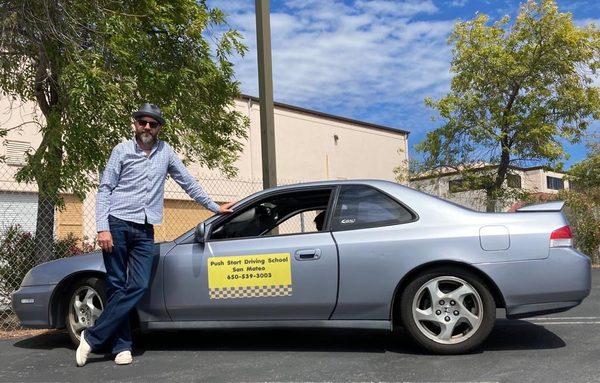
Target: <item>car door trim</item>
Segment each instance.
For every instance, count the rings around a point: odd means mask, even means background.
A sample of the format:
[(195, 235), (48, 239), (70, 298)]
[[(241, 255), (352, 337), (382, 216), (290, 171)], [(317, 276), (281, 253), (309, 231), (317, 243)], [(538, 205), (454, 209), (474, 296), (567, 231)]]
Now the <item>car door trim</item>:
[(148, 330), (197, 329), (228, 329), (232, 328), (245, 329), (272, 328), (335, 328), (383, 330), (392, 331), (392, 322), (387, 320), (275, 320), (243, 321), (245, 320), (233, 321), (157, 321), (139, 323), (143, 331)]

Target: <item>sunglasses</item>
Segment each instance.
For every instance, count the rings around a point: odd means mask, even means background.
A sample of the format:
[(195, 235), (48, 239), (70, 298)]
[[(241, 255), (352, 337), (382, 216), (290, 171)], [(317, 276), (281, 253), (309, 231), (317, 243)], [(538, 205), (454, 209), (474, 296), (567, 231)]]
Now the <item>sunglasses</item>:
[(153, 122), (142, 119), (137, 119), (136, 121), (141, 127), (145, 127), (147, 123), (148, 124), (150, 125), (150, 128), (155, 129), (159, 127), (161, 125), (157, 122)]

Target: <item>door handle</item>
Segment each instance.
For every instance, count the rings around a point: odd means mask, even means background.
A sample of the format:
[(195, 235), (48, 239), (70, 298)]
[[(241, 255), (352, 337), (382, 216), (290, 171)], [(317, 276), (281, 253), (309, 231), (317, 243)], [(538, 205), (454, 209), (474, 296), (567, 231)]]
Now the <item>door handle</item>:
[(295, 258), (300, 261), (307, 260), (315, 260), (320, 258), (321, 254), (321, 250), (319, 249), (304, 249), (302, 250), (297, 250), (295, 253)]

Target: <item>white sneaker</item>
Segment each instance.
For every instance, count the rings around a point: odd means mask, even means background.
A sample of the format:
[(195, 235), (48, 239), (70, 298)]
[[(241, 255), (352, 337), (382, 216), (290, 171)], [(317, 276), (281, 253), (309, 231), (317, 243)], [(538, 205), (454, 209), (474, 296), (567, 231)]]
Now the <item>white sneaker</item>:
[(116, 355), (115, 359), (115, 363), (118, 365), (124, 365), (131, 364), (133, 360), (132, 356), (131, 351), (127, 350), (121, 352)]
[(84, 331), (82, 331), (80, 338), (80, 343), (76, 351), (76, 360), (77, 366), (81, 367), (85, 365), (88, 357), (91, 351), (91, 347), (87, 342), (84, 337)]

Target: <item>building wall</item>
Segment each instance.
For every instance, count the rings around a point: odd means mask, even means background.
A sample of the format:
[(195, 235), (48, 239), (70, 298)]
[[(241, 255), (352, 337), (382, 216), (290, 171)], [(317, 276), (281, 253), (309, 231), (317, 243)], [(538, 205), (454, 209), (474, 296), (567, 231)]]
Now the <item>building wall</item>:
[[(316, 114), (290, 107), (276, 106), (274, 116), (278, 183), (283, 184), (320, 180), (363, 178), (395, 179), (394, 168), (408, 164), (408, 152), (407, 133), (369, 126), (343, 119)], [(193, 176), (202, 180), (202, 185), (215, 201), (222, 202), (238, 200), (252, 193), (262, 189), (260, 114), (259, 104), (251, 98), (244, 97), (235, 102), (235, 108), (249, 118), (248, 138), (243, 141), (243, 149), (234, 165), (239, 169), (235, 180), (228, 180), (217, 170), (212, 170), (195, 163), (187, 166)], [(17, 129), (10, 130), (5, 138), (0, 139), (0, 155), (7, 155), (7, 142), (13, 141), (18, 145), (29, 144), (32, 151), (40, 145), (42, 139), (36, 119), (43, 122), (43, 118), (32, 103), (19, 103), (0, 97), (0, 129), (10, 129), (27, 122)], [(166, 183), (164, 223), (156, 228), (157, 240), (171, 239), (211, 213), (194, 203), (170, 177)], [(57, 233), (62, 236), (71, 231), (92, 241), (95, 237), (95, 191), (90, 191), (83, 201), (68, 199), (65, 212), (57, 212)], [(15, 183), (14, 174), (21, 168), (17, 165), (0, 164), (0, 191), (38, 193), (35, 183), (26, 185)]]
[[(285, 181), (308, 181), (334, 179), (373, 178), (395, 181), (394, 168), (408, 161), (407, 136), (399, 132), (392, 132), (327, 118), (284, 108), (276, 108), (274, 113), (277, 168), (278, 179)], [(260, 111), (259, 104), (251, 100), (237, 100), (235, 108), (250, 118), (248, 138), (244, 144), (244, 148), (235, 164), (239, 170), (238, 177), (244, 179), (262, 179), (261, 156)], [(198, 166), (192, 166), (193, 172), (220, 177), (220, 173)]]
[[(564, 178), (566, 174), (546, 170), (542, 169), (534, 169), (532, 170), (526, 171), (526, 177), (528, 181), (528, 188), (525, 190), (537, 191), (543, 193), (552, 193), (550, 194), (558, 193), (558, 190), (550, 189), (547, 186), (547, 177)], [(565, 180), (564, 183), (565, 188), (568, 189), (569, 188), (569, 184), (568, 180)]]
[(476, 190), (453, 193), (449, 191), (449, 181), (460, 179), (460, 176), (456, 175), (450, 175), (450, 176), (435, 178), (429, 178), (411, 182), (409, 186), (424, 192), (456, 203), (463, 206), (479, 211), (486, 211), (486, 193), (482, 190)]
[(205, 209), (193, 201), (186, 201), (170, 199), (165, 199), (163, 223), (155, 226), (155, 241), (159, 242), (173, 239), (189, 230), (193, 228), (200, 222), (211, 216), (213, 213)]
[(70, 234), (80, 239), (83, 238), (84, 231), (83, 222), (83, 201), (82, 201), (74, 195), (63, 195), (64, 205), (62, 209), (58, 209), (56, 213), (56, 228), (55, 233), (60, 238), (64, 238)]
[[(451, 193), (449, 189), (449, 184), (451, 180), (456, 180), (462, 177), (458, 174), (450, 174), (445, 176), (411, 180), (410, 185), (412, 187), (425, 192), (451, 201), (478, 211), (485, 211), (486, 207), (486, 195), (484, 190), (475, 190)], [(565, 174), (545, 170), (541, 168), (534, 168), (532, 169), (511, 169), (511, 174), (515, 174), (521, 176), (521, 189), (531, 193), (558, 193), (558, 190), (548, 189), (546, 178), (548, 176), (564, 179)], [(505, 201), (501, 209), (505, 210), (514, 204), (514, 200)], [(565, 182), (565, 188), (569, 187), (567, 179)]]

